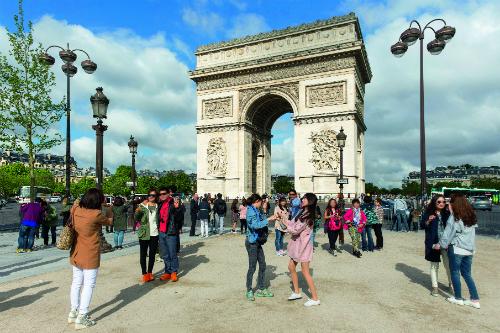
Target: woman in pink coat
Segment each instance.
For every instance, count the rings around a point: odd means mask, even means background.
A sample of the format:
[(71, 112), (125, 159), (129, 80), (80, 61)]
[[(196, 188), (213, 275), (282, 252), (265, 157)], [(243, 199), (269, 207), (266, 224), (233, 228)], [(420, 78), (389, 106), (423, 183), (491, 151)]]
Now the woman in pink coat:
[(344, 225), (344, 229), (347, 229), (349, 233), (352, 240), (353, 254), (354, 255), (359, 258), (361, 257), (361, 253), (359, 250), (359, 246), (361, 239), (361, 234), (366, 224), (367, 219), (365, 214), (360, 207), (360, 203), (359, 199), (352, 199), (352, 206), (344, 215), (344, 219), (345, 223)]
[(308, 285), (312, 297), (304, 305), (307, 307), (320, 305), (315, 285), (309, 270), (309, 264), (312, 259), (313, 249), (313, 245), (310, 240), (316, 215), (317, 197), (311, 193), (306, 193), (302, 199), (301, 206), (302, 210), (295, 219), (289, 220), (287, 226), (287, 231), (291, 236), (288, 246), (288, 253), (290, 260), (288, 266), (290, 273), (294, 290), (288, 299), (290, 301), (302, 298), (299, 288), (298, 281), (298, 276), (296, 270), (297, 263), (301, 262), (301, 267), (302, 273)]

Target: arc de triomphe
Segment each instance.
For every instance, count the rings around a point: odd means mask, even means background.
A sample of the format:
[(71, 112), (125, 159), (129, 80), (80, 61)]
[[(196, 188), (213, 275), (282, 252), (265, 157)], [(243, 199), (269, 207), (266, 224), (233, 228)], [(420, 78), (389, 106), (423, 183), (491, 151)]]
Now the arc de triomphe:
[(364, 192), (365, 179), (364, 162), (364, 100), (365, 84), (370, 82), (372, 76), (365, 49), (358, 19), (352, 12), (347, 15), (293, 27), (199, 47), (196, 53), (197, 61), (196, 69), (190, 72), (190, 77), (197, 83), (197, 185), (199, 193), (222, 193), (230, 197), (271, 192), (271, 129), (275, 121), (284, 113), (293, 113), (294, 131), (294, 145), (289, 147), (290, 154), (294, 154), (295, 168), (295, 187), (299, 193), (336, 194), (340, 190), (336, 182), (339, 170), (339, 151), (336, 141), (336, 135), (342, 126), (347, 136), (344, 152), (344, 178), (349, 178), (349, 184), (344, 187), (344, 193), (358, 194)]

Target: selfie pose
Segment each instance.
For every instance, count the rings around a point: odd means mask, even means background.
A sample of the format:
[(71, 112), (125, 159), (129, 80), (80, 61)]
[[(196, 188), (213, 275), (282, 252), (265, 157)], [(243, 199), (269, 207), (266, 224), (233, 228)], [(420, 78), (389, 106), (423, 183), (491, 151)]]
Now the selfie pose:
[(315, 285), (309, 270), (309, 263), (311, 262), (313, 253), (313, 245), (310, 240), (313, 232), (314, 223), (316, 218), (317, 197), (311, 193), (306, 193), (303, 198), (301, 204), (302, 209), (301, 214), (288, 221), (287, 231), (291, 236), (288, 246), (288, 254), (290, 258), (288, 267), (291, 277), (294, 290), (288, 299), (291, 301), (302, 298), (299, 288), (298, 277), (296, 269), (297, 264), (300, 263), (302, 272), (311, 293), (311, 298), (304, 305), (307, 307), (320, 305)]

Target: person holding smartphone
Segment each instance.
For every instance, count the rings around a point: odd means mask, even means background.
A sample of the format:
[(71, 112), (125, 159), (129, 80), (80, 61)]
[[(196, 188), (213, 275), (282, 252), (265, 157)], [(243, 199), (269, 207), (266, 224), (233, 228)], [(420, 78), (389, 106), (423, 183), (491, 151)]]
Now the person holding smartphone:
[[(268, 229), (268, 223), (276, 220), (278, 218), (274, 215), (265, 219), (260, 211), (262, 204), (262, 200), (261, 196), (257, 194), (252, 194), (247, 200), (248, 204), (246, 217), (247, 221), (248, 230), (246, 238), (245, 245), (248, 255), (249, 265), (246, 277), (246, 285), (247, 289), (246, 298), (250, 301), (254, 301), (256, 297), (272, 297), (275, 295), (265, 287), (265, 278), (266, 264), (264, 252), (262, 245), (267, 241)], [(252, 287), (253, 277), (256, 267), (258, 261), (259, 267), (257, 282), (257, 290), (254, 295)]]

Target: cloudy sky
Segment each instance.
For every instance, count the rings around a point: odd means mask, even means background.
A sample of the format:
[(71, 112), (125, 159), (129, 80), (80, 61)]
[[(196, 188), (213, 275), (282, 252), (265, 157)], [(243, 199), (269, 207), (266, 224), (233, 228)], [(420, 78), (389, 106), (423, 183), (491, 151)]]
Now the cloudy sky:
[[(194, 50), (200, 45), (354, 12), (360, 19), (374, 78), (366, 88), (365, 107), (367, 129), (366, 138), (366, 180), (382, 186), (399, 186), (402, 178), (410, 171), (419, 169), (419, 116), (418, 45), (414, 45), (403, 58), (393, 58), (388, 49), (414, 17), (423, 23), (440, 16), (457, 29), (457, 35), (438, 57), (425, 53), (426, 120), (429, 167), (463, 163), (482, 165), (500, 165), (500, 80), (500, 44), (494, 41), (500, 32), (500, 1), (444, 1), (432, 0), (410, 1), (387, 1), (219, 0), (149, 0), (135, 1), (113, 0), (62, 1), (44, 0), (25, 0), (26, 17), (34, 22), (36, 39), (46, 45), (70, 43), (71, 48), (84, 48), (99, 66), (95, 74), (87, 75), (81, 69), (72, 81), (72, 152), (80, 166), (95, 165), (95, 143), (89, 99), (99, 85), (111, 100), (107, 122), (109, 129), (105, 135), (105, 165), (111, 169), (131, 161), (126, 144), (131, 133), (139, 140), (138, 168), (196, 170), (195, 111), (195, 85), (188, 79), (187, 70), (194, 68)], [(293, 174), (293, 156), (289, 148), (293, 141), (293, 125), (289, 115), (285, 115), (273, 126), (273, 173)], [(0, 5), (0, 52), (6, 52), (7, 48), (4, 27), (12, 27), (17, 0), (1, 0)], [(58, 86), (52, 93), (59, 100), (65, 93), (65, 80), (58, 61), (54, 67)], [(61, 146), (54, 151), (63, 155), (65, 147)], [(434, 38), (430, 31), (426, 36), (426, 43)], [(64, 126), (61, 122), (57, 128), (64, 134)]]

